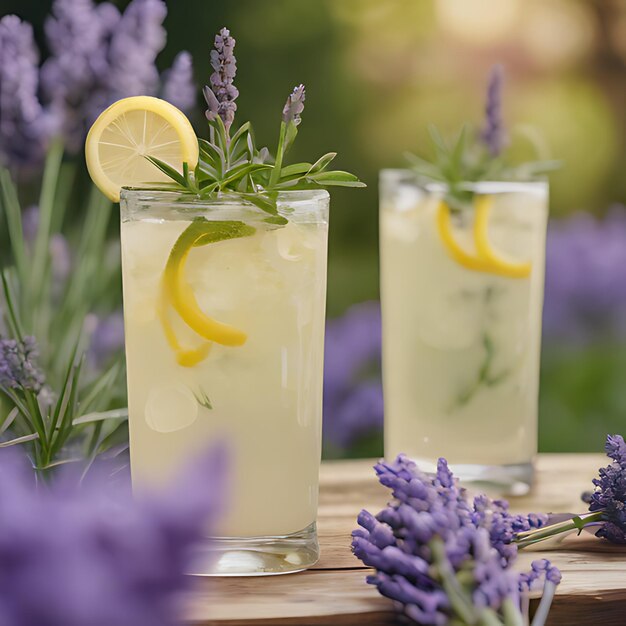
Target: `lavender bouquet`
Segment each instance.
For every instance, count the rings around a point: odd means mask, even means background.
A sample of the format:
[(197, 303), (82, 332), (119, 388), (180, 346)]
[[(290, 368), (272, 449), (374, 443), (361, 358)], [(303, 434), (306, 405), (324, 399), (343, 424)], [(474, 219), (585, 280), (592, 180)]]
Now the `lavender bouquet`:
[(394, 500), (375, 516), (364, 510), (358, 517), (359, 528), (353, 532), (353, 552), (363, 563), (376, 569), (376, 573), (367, 578), (367, 582), (376, 586), (381, 594), (392, 599), (403, 615), (420, 624), (460, 624), (517, 625), (528, 624), (528, 592), (543, 586), (543, 596), (531, 625), (544, 625), (556, 587), (560, 581), (560, 572), (546, 560), (535, 561), (529, 573), (520, 575), (511, 568), (517, 554), (517, 547), (510, 542), (521, 530), (542, 529), (548, 517), (540, 515), (521, 516), (509, 513), (507, 503), (480, 496), (469, 502), (466, 491), (459, 487), (444, 459), (440, 459), (435, 477), (424, 474), (406, 456), (401, 455), (392, 463), (380, 462), (374, 467), (380, 482), (391, 490)]
[(599, 476), (592, 481), (595, 487), (593, 492), (584, 496), (589, 504), (589, 512), (581, 515), (574, 515), (571, 519), (547, 526), (518, 533), (515, 538), (516, 544), (521, 548), (573, 531), (581, 532), (584, 528), (597, 529), (595, 535), (616, 544), (626, 545), (626, 443), (621, 435), (607, 435), (605, 450), (612, 463), (607, 466), (599, 469)]
[(84, 177), (81, 150), (87, 130), (100, 111), (118, 98), (138, 94), (162, 95), (186, 111), (194, 104), (196, 93), (189, 54), (180, 52), (170, 70), (160, 77), (154, 61), (165, 44), (166, 34), (162, 24), (167, 11), (163, 0), (133, 0), (122, 14), (110, 1), (96, 4), (91, 0), (55, 0), (44, 30), (50, 57), (40, 66), (31, 26), (12, 14), (0, 19), (0, 235), (5, 252), (0, 261), (0, 447), (24, 445), (33, 466), (42, 476), (62, 463), (81, 462), (86, 470), (98, 454), (119, 455), (127, 441), (121, 348), (124, 340), (116, 311), (120, 304), (118, 245), (106, 242), (112, 206)]

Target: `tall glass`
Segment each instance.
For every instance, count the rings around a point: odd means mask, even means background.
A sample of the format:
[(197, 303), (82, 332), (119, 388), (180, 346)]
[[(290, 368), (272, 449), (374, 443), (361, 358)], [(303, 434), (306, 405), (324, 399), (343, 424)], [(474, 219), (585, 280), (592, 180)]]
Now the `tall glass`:
[(457, 474), (467, 480), (488, 482), (508, 493), (526, 493), (532, 478), (532, 463), (537, 447), (537, 412), (548, 193), (546, 182), (484, 182), (464, 185), (476, 194), (467, 209), (456, 209), (444, 201), (445, 186), (420, 184), (409, 170), (386, 170), (381, 173), (380, 223), (385, 421), (385, 452), (388, 458), (404, 451), (425, 470), (434, 470), (438, 456), (446, 457)]
[(212, 538), (205, 559), (200, 558), (193, 573), (242, 574), (279, 573), (304, 569), (318, 560), (316, 517), (321, 440), (323, 356), (329, 195), (324, 191), (283, 192), (278, 198), (278, 212), (288, 220), (285, 225), (277, 224), (253, 204), (226, 196), (214, 201), (165, 191), (123, 190), (121, 203), (122, 219), (121, 230), (129, 406), (131, 467), (135, 488), (165, 482), (187, 460), (216, 440), (226, 440), (231, 456), (230, 509), (217, 538)]

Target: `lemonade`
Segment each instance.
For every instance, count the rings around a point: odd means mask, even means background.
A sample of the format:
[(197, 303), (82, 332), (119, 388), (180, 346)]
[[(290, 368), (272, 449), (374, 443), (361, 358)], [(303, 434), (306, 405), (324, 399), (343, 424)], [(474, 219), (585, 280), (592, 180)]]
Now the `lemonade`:
[[(131, 464), (135, 485), (151, 485), (168, 480), (188, 459), (214, 441), (225, 440), (231, 454), (230, 513), (223, 523), (219, 534), (230, 537), (274, 537), (295, 534), (315, 525), (321, 438), (322, 383), (326, 277), (328, 194), (324, 191), (286, 192), (279, 197), (278, 208), (290, 220), (283, 227), (266, 223), (264, 214), (251, 204), (229, 199), (207, 202), (169, 192), (122, 191), (122, 223), (121, 230), (129, 404)], [(163, 281), (168, 258), (180, 237), (199, 216), (214, 226), (230, 220), (246, 224), (246, 236), (200, 245), (190, 251), (183, 274), (202, 312), (242, 333), (242, 344), (230, 346), (204, 340), (182, 320), (171, 306), (164, 312)], [(185, 362), (185, 354), (199, 348), (197, 362)], [(171, 345), (174, 336), (179, 352)]]
[[(383, 311), (383, 370), (385, 401), (385, 454), (389, 458), (404, 451), (428, 471), (433, 468), (438, 457), (445, 456), (461, 477), (497, 483), (507, 490), (520, 491), (530, 482), (537, 438), (537, 406), (547, 209), (547, 185), (543, 183), (475, 183), (476, 209), (463, 212), (442, 211), (443, 187), (432, 184), (422, 188), (409, 171), (389, 170), (381, 174), (381, 292)], [(489, 211), (482, 231), (477, 231), (481, 201)], [(486, 252), (479, 256), (476, 241)]]

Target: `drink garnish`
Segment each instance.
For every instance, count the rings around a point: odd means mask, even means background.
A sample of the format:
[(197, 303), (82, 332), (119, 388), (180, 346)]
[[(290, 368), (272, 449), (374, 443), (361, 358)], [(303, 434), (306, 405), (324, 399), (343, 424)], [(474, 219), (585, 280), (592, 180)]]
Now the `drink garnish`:
[[(482, 181), (529, 181), (557, 168), (561, 163), (553, 160), (539, 160), (513, 165), (508, 162), (505, 148), (510, 144), (501, 120), (501, 97), (502, 73), (500, 66), (496, 66), (492, 72), (489, 83), (486, 110), (486, 121), (480, 133), (473, 132), (468, 126), (464, 126), (453, 143), (449, 144), (432, 124), (429, 129), (436, 157), (431, 161), (408, 153), (407, 157), (419, 181), (427, 186), (435, 183), (443, 186), (443, 197), (436, 214), (437, 231), (443, 244), (451, 258), (468, 270), (491, 273), (511, 278), (525, 278), (529, 276), (532, 268), (530, 262), (515, 262), (507, 259), (495, 250), (489, 239), (488, 219), (492, 212), (493, 196), (476, 192), (473, 184)], [(466, 212), (472, 214), (474, 220), (473, 231), (474, 250), (465, 250), (455, 239), (452, 226), (452, 215)]]
[(488, 231), (489, 215), (492, 209), (493, 197), (486, 195), (476, 195), (474, 201), (473, 243), (475, 249), (473, 253), (466, 250), (456, 241), (453, 232), (451, 213), (450, 207), (443, 199), (440, 203), (437, 212), (437, 226), (440, 238), (450, 256), (459, 264), (471, 270), (495, 274), (511, 278), (525, 278), (529, 276), (533, 265), (529, 262), (514, 262), (505, 258), (494, 249), (489, 239)]
[(215, 320), (202, 311), (191, 287), (185, 279), (185, 266), (189, 255), (193, 248), (232, 239), (250, 236), (256, 232), (255, 228), (240, 221), (210, 221), (203, 218), (196, 218), (181, 234), (172, 248), (162, 278), (162, 307), (160, 316), (166, 337), (170, 345), (175, 351), (178, 363), (183, 366), (190, 367), (200, 362), (208, 355), (210, 343), (204, 344), (193, 350), (187, 350), (180, 347), (168, 318), (168, 309), (170, 305), (180, 317), (194, 332), (207, 341), (229, 346), (241, 346), (247, 339), (246, 333), (230, 325)]
[(91, 177), (98, 188), (112, 201), (119, 202), (121, 188), (150, 184), (167, 183), (171, 178), (145, 160), (147, 156), (157, 158), (173, 171), (182, 172), (184, 163), (193, 168), (197, 164), (199, 155), (198, 141), (190, 122), (182, 112), (166, 101), (149, 96), (137, 96), (119, 100), (106, 109), (96, 120), (88, 133), (85, 146), (87, 166)]

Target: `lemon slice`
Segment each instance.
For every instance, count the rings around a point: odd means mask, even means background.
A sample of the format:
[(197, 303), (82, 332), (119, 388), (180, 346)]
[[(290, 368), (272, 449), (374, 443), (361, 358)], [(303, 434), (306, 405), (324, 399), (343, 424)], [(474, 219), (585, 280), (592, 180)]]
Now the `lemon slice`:
[(467, 251), (456, 241), (453, 232), (450, 208), (445, 201), (441, 201), (438, 208), (437, 215), (437, 226), (439, 235), (446, 249), (451, 257), (459, 264), (471, 270), (486, 272), (490, 271), (490, 265), (485, 259)]
[(489, 240), (488, 231), (488, 222), (492, 204), (492, 199), (488, 196), (478, 196), (475, 203), (474, 239), (478, 255), (490, 265), (490, 272), (504, 276), (514, 278), (524, 278), (530, 275), (532, 268), (532, 262), (514, 262), (506, 259), (499, 254), (492, 246)]
[(93, 181), (108, 198), (115, 202), (119, 201), (121, 188), (172, 181), (144, 157), (151, 156), (160, 159), (181, 173), (183, 163), (187, 163), (191, 169), (196, 167), (199, 156), (198, 141), (190, 122), (182, 112), (166, 101), (149, 96), (136, 96), (117, 101), (104, 111), (96, 120), (88, 133), (85, 146), (87, 167)]
[(254, 228), (239, 221), (208, 221), (202, 218), (197, 218), (184, 230), (175, 243), (170, 253), (162, 278), (162, 299), (159, 315), (167, 341), (175, 353), (177, 361), (181, 366), (192, 367), (207, 358), (211, 344), (206, 342), (193, 349), (186, 349), (180, 346), (168, 317), (168, 305), (172, 307), (189, 328), (205, 340), (227, 346), (242, 346), (247, 340), (246, 333), (230, 325), (215, 320), (202, 311), (191, 287), (185, 280), (185, 268), (188, 257), (193, 248), (230, 239), (250, 236), (257, 232)]
[(532, 262), (525, 262), (517, 263), (506, 259), (496, 252), (490, 242), (488, 232), (488, 222), (492, 201), (489, 196), (479, 196), (475, 201), (475, 212), (473, 230), (473, 236), (475, 251), (470, 252), (461, 246), (455, 238), (453, 231), (450, 208), (444, 200), (440, 202), (437, 213), (437, 229), (441, 240), (448, 253), (457, 263), (470, 270), (494, 274), (512, 278), (524, 278), (529, 276), (532, 269)]

